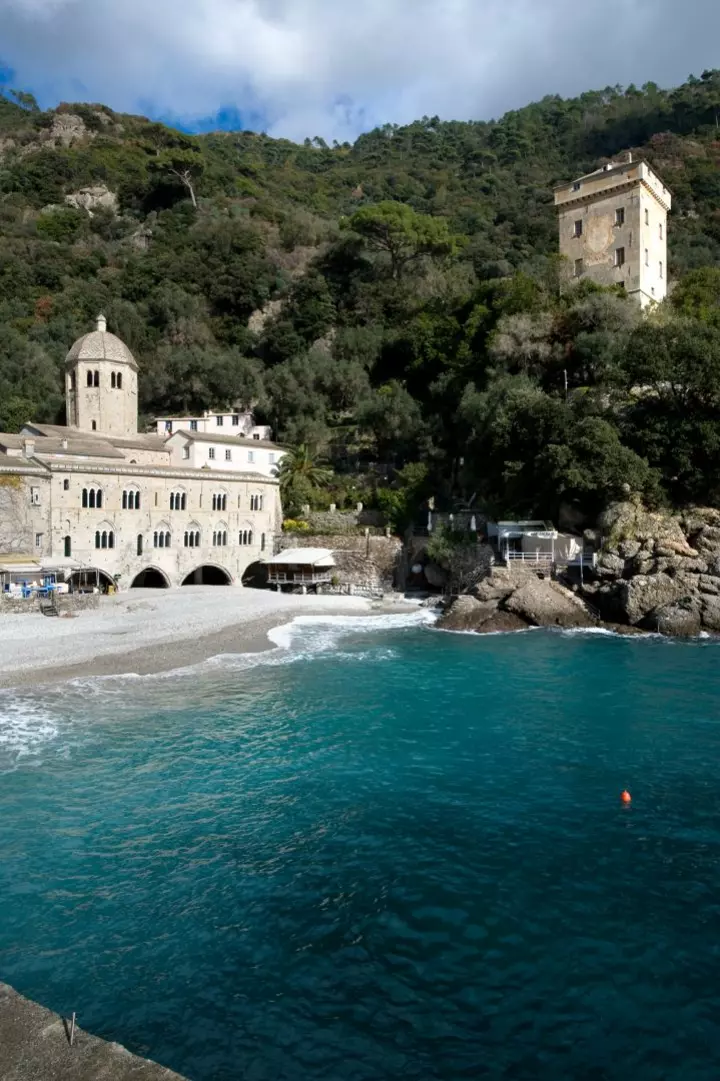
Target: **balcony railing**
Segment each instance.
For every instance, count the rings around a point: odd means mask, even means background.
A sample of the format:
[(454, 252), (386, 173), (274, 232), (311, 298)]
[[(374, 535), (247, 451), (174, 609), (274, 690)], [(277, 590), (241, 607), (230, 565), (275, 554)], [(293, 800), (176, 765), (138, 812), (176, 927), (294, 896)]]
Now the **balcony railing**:
[(270, 572), (268, 575), (268, 582), (274, 584), (316, 584), (332, 581), (332, 574), (324, 571), (312, 572), (307, 572)]

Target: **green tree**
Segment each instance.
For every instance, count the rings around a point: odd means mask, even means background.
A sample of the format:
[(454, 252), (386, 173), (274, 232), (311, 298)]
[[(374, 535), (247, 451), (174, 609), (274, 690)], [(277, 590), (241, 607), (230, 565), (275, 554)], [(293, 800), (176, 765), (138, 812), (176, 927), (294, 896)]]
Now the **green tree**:
[(399, 280), (408, 266), (424, 256), (452, 256), (459, 251), (464, 239), (450, 233), (447, 220), (416, 212), (409, 206), (400, 202), (384, 201), (375, 206), (365, 207), (356, 212), (349, 220), (348, 226), (361, 237), (371, 250), (387, 254), (393, 279)]
[(297, 515), (305, 503), (312, 504), (314, 495), (317, 490), (327, 488), (333, 479), (332, 471), (320, 465), (312, 451), (306, 444), (301, 444), (285, 452), (278, 468), (278, 475), (283, 506), (285, 514)]

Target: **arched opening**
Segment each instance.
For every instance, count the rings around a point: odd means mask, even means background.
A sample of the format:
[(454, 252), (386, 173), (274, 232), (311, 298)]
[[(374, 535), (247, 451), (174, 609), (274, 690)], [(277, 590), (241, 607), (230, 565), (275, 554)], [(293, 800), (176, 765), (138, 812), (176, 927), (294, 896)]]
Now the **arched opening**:
[(84, 569), (73, 572), (68, 579), (69, 586), (72, 592), (91, 593), (95, 591), (106, 592), (109, 587), (114, 585), (112, 577), (105, 572), (97, 568), (84, 568)]
[(71, 536), (67, 535), (64, 538), (64, 558), (70, 558), (72, 554), (72, 545)]
[(204, 565), (197, 568), (186, 576), (182, 583), (183, 586), (196, 585), (231, 585), (231, 579), (230, 574), (222, 568), (212, 565)]
[(117, 377), (116, 382), (117, 389), (122, 389), (122, 373), (117, 373)]
[(115, 389), (116, 385), (116, 376), (115, 372), (111, 372), (111, 389)]
[(268, 580), (268, 575), (267, 564), (257, 561), (248, 566), (242, 577), (242, 585), (251, 588), (259, 588), (257, 589), (267, 588)]
[(169, 581), (162, 572), (155, 568), (149, 567), (138, 573), (132, 581), (130, 588), (169, 588)]

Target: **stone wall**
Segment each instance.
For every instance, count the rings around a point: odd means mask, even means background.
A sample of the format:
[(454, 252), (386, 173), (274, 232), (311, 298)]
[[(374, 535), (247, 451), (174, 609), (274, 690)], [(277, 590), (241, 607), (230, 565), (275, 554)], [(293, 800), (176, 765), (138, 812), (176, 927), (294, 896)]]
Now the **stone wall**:
[(329, 510), (325, 511), (308, 511), (304, 516), (312, 530), (317, 533), (336, 534), (354, 533), (358, 530), (366, 527), (374, 529), (383, 529), (385, 522), (384, 515), (379, 511), (363, 509), (348, 511)]
[[(56, 599), (60, 614), (71, 613), (87, 610), (98, 609), (100, 602), (100, 594), (85, 594), (75, 593), (73, 594), (58, 594)], [(0, 616), (14, 614), (35, 614), (41, 609), (37, 598), (30, 598), (10, 597), (3, 593), (0, 597)]]
[(324, 535), (302, 536), (294, 534), (283, 534), (278, 541), (278, 552), (288, 548), (317, 547), (331, 549), (336, 562), (336, 574), (341, 583), (371, 590), (388, 590), (402, 583), (398, 581), (403, 561), (403, 544), (397, 537), (345, 535)]

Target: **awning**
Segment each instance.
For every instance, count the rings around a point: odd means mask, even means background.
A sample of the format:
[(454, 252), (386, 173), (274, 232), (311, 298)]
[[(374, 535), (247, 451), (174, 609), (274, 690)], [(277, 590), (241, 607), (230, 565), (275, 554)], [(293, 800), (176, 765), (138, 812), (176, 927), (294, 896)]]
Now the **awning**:
[(336, 566), (331, 550), (320, 548), (292, 548), (284, 550), (277, 555), (267, 558), (264, 563), (274, 565), (298, 565), (322, 568)]

